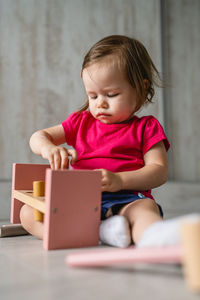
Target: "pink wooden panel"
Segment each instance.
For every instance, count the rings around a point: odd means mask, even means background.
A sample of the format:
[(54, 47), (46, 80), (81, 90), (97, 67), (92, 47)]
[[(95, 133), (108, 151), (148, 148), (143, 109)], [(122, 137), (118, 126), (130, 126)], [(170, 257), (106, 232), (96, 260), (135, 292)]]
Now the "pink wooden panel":
[(86, 171), (54, 170), (48, 169), (46, 173), (45, 192), (46, 212), (44, 222), (44, 238), (43, 245), (46, 250), (50, 249), (73, 248), (94, 246), (98, 245), (99, 237), (100, 213), (101, 209), (101, 171)]
[[(47, 168), (49, 168), (49, 165), (45, 164), (20, 164), (16, 163), (14, 164), (13, 165), (12, 186), (12, 192), (14, 189), (21, 190), (25, 189), (30, 190), (34, 189), (33, 188), (33, 181), (40, 180), (45, 180), (45, 173)], [(11, 195), (11, 212), (10, 219), (11, 223), (20, 223), (19, 213), (21, 208), (24, 204), (22, 203), (16, 199)]]

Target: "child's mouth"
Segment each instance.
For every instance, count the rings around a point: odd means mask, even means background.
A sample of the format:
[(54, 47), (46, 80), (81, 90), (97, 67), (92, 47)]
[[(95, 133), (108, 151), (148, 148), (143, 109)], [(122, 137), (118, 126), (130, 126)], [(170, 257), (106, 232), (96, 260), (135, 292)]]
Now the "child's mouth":
[(98, 113), (97, 116), (99, 118), (110, 117), (112, 115), (110, 114), (102, 113)]

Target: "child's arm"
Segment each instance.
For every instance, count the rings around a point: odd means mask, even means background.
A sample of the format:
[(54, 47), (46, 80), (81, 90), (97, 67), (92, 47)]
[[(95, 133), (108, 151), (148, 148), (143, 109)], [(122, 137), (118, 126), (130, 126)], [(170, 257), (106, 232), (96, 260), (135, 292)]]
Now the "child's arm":
[(62, 168), (63, 169), (68, 167), (68, 162), (69, 156), (73, 156), (72, 157), (71, 165), (72, 164), (77, 160), (77, 154), (75, 150), (71, 149), (67, 149), (64, 147), (58, 146), (66, 142), (64, 130), (61, 124), (56, 126), (45, 129), (37, 131), (31, 136), (30, 141), (30, 146), (32, 150), (35, 154), (41, 155), (43, 158), (48, 159), (52, 169), (58, 169)]
[(166, 182), (168, 177), (168, 166), (167, 155), (164, 144), (162, 141), (152, 147), (144, 156), (144, 161), (145, 165), (140, 169), (134, 171), (130, 171), (114, 173), (103, 169), (102, 172), (102, 191), (107, 191), (112, 192), (122, 190), (148, 190), (159, 186)]

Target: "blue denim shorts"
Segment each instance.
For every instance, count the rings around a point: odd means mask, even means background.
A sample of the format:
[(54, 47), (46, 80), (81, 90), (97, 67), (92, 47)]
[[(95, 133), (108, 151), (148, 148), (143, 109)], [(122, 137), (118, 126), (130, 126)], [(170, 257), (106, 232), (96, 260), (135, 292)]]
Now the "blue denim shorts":
[[(103, 192), (102, 195), (102, 200), (101, 215), (101, 219), (104, 220), (106, 219), (106, 214), (109, 208), (111, 208), (112, 212), (113, 216), (114, 215), (118, 214), (119, 210), (124, 206), (129, 203), (133, 202), (137, 200), (146, 198), (148, 198), (141, 193), (135, 194), (134, 194), (130, 192)], [(160, 205), (158, 204), (157, 203), (160, 213), (161, 217), (163, 217), (163, 211)]]

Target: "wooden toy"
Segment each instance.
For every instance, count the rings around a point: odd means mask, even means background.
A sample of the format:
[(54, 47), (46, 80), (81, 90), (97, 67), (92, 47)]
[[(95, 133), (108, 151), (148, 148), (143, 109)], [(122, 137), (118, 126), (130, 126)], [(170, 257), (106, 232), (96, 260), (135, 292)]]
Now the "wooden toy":
[(200, 292), (200, 221), (192, 222), (187, 221), (180, 227), (180, 232), (182, 239), (181, 245), (164, 247), (145, 248), (130, 247), (126, 249), (112, 249), (105, 248), (94, 251), (84, 251), (70, 254), (66, 258), (66, 263), (72, 267), (92, 267), (109, 266), (118, 264), (143, 263), (179, 263), (183, 265), (186, 282), (190, 290), (196, 292)]
[(125, 249), (113, 248), (103, 248), (93, 251), (86, 251), (78, 252), (70, 254), (66, 257), (66, 263), (73, 267), (93, 267), (108, 266), (124, 264), (137, 263), (180, 263), (182, 256), (182, 250), (179, 246), (177, 247), (139, 248), (132, 246)]
[[(36, 210), (35, 216), (41, 221), (41, 213), (44, 214), (44, 226), (43, 247), (47, 250), (52, 249), (73, 248), (94, 246), (98, 245), (99, 239), (100, 212), (101, 210), (101, 171), (67, 170), (51, 170), (48, 165), (40, 164), (13, 164), (12, 192), (11, 213), (11, 223), (16, 224), (20, 224), (20, 210), (24, 203), (29, 205)], [(40, 196), (43, 195), (44, 185), (41, 181), (45, 183), (45, 196)], [(33, 189), (33, 181), (37, 181), (34, 185), (34, 192)]]
[(0, 235), (1, 239), (3, 237), (7, 237), (18, 236), (25, 235), (29, 234), (22, 226), (21, 224), (5, 224), (0, 227)]
[(194, 221), (194, 220), (190, 222), (189, 221), (182, 224), (181, 228), (181, 232), (183, 248), (183, 262), (185, 275), (188, 285), (189, 286), (191, 290), (200, 292), (200, 222), (198, 221)]

